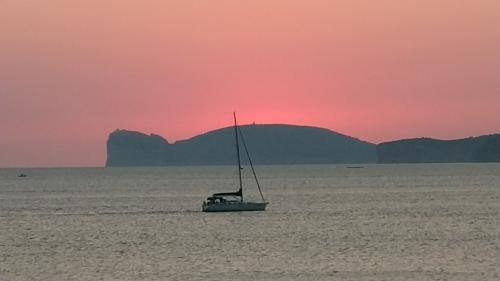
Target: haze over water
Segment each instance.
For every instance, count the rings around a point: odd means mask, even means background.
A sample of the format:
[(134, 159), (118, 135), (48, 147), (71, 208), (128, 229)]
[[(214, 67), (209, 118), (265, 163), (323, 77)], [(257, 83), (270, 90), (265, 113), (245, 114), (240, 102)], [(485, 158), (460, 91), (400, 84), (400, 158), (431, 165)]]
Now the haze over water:
[[(342, 165), (256, 166), (269, 206), (265, 212), (228, 213), (201, 213), (201, 201), (211, 193), (237, 189), (236, 169), (232, 167), (95, 168), (91, 169), (0, 169), (0, 280), (444, 280), (498, 280), (500, 164), (426, 164), (422, 165), (370, 165), (354, 169)], [(259, 199), (249, 174), (245, 173), (245, 197)], [(28, 178), (17, 178), (20, 172), (26, 173)]]

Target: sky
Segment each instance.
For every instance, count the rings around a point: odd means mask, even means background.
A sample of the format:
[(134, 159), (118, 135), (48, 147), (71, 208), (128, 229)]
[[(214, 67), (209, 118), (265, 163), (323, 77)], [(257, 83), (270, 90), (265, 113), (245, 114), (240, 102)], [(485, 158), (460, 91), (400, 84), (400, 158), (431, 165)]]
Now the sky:
[(48, 1), (2, 0), (0, 4), (0, 167), (37, 167), (104, 166), (107, 136), (115, 129), (124, 129), (160, 134), (171, 142), (230, 125), (233, 111), (237, 112), (240, 123), (279, 123), (320, 126), (375, 143), (391, 140), (424, 136), (447, 139), (460, 138), (500, 132), (500, 0), (376, 0), (259, 0), (245, 1), (223, 0), (52, 0)]

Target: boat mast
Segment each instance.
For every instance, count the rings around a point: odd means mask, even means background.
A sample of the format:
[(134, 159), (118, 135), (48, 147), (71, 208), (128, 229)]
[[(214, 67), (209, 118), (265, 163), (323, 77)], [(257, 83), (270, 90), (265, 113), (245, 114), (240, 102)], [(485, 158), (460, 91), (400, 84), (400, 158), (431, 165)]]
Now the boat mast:
[(241, 166), (240, 153), (239, 144), (238, 131), (236, 117), (235, 112), (233, 112), (234, 122), (235, 139), (236, 145), (236, 150), (238, 165), (239, 184), (240, 188), (239, 190), (241, 195), (241, 201), (243, 201), (242, 182), (241, 170), (242, 170)]

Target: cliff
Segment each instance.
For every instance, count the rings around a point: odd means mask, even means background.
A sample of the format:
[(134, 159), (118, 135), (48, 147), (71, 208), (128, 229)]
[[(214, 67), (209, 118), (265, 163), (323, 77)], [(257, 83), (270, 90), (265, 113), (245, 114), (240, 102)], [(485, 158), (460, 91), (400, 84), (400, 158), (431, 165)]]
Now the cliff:
[[(331, 163), (376, 163), (376, 149), (374, 144), (366, 142), (322, 128), (290, 125), (248, 125), (240, 127), (251, 155), (254, 164), (308, 164)], [(107, 159), (106, 166), (153, 166), (176, 165), (231, 165), (236, 163), (233, 126), (213, 131), (171, 144), (161, 136), (123, 130), (117, 130), (110, 134), (107, 143)], [(244, 155), (243, 146), (240, 154)], [(246, 157), (242, 157), (242, 161), (245, 162)]]
[(500, 162), (500, 134), (489, 135), (453, 140), (440, 140), (428, 138), (409, 139), (382, 143), (377, 146), (378, 163), (427, 163), (460, 162)]

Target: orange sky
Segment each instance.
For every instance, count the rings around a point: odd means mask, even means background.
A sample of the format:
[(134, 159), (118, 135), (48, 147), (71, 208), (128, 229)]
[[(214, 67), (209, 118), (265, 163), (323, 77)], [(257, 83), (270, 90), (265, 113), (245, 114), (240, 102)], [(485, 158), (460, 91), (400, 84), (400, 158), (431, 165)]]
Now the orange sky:
[(29, 166), (99, 166), (104, 164), (106, 136), (116, 128), (158, 133), (173, 141), (231, 124), (232, 110), (238, 111), (240, 123), (288, 123), (321, 126), (373, 142), (412, 137), (458, 138), (500, 131), (500, 0), (479, 0), (471, 1), (443, 0), (314, 1), (272, 0), (233, 1), (205, 0), (153, 1), (59, 0), (41, 1), (5, 0), (0, 2), (0, 167)]

